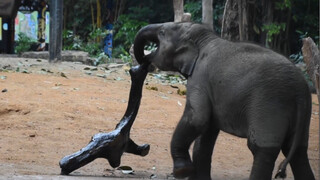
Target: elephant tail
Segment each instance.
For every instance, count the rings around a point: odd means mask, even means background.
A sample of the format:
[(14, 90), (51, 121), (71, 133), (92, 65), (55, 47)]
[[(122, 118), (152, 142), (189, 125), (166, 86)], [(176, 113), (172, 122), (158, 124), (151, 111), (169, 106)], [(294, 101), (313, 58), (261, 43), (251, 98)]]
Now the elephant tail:
[(297, 148), (301, 142), (305, 132), (305, 128), (307, 128), (306, 124), (310, 125), (305, 123), (310, 121), (306, 118), (310, 119), (311, 113), (309, 110), (311, 107), (311, 95), (309, 94), (310, 95), (298, 96), (296, 97), (297, 111), (297, 121), (295, 129), (295, 133), (293, 137), (292, 145), (291, 146), (288, 154), (285, 160), (282, 161), (279, 166), (277, 174), (275, 176), (276, 180), (278, 178), (282, 178), (282, 179), (286, 178), (286, 167), (292, 158)]

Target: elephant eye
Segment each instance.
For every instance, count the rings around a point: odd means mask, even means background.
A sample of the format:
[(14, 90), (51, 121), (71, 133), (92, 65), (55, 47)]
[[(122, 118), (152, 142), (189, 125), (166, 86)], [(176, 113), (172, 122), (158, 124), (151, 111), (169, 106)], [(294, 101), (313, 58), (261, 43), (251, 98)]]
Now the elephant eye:
[(162, 30), (159, 32), (159, 36), (164, 36), (165, 34), (164, 30)]

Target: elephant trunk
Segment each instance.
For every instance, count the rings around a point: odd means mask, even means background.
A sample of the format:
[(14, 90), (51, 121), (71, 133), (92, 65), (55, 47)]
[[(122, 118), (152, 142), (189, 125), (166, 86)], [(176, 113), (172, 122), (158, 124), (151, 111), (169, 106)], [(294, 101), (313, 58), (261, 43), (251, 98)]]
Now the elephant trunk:
[(158, 32), (158, 31), (162, 25), (160, 24), (153, 24), (144, 27), (141, 29), (139, 31), (136, 36), (134, 43), (134, 54), (139, 64), (141, 64), (145, 62), (148, 62), (148, 55), (147, 57), (144, 53), (144, 48), (147, 43), (150, 42), (157, 43), (155, 44), (159, 45), (159, 41), (157, 36)]

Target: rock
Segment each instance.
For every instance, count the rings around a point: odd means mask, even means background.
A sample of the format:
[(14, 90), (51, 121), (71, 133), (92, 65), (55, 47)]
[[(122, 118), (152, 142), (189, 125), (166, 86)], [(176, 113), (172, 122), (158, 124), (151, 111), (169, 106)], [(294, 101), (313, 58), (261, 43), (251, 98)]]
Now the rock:
[(96, 74), (97, 77), (106, 78), (108, 76), (105, 74)]
[(0, 92), (4, 93), (8, 91), (7, 89), (4, 89)]
[(158, 88), (154, 86), (149, 86), (147, 87), (146, 88), (146, 89), (151, 90), (158, 91)]
[[(92, 58), (90, 58), (88, 53), (83, 51), (62, 51), (61, 56), (62, 56), (61, 59), (62, 61), (79, 62), (90, 65), (94, 64), (94, 61), (96, 61)], [(41, 62), (40, 58), (41, 59), (49, 59), (49, 52), (47, 51), (33, 51), (29, 52), (25, 52), (21, 54), (21, 57), (26, 58), (31, 58), (38, 59), (37, 62)]]
[(121, 68), (126, 64), (124, 64), (110, 63), (107, 68), (110, 69), (117, 68)]
[(110, 65), (108, 64), (99, 64), (98, 67), (102, 70), (109, 70), (108, 66)]
[(0, 76), (0, 79), (4, 80), (7, 79), (7, 76)]
[(187, 91), (188, 90), (179, 88), (177, 91), (177, 94), (182, 95), (186, 95)]
[(61, 71), (60, 76), (68, 79), (68, 78), (63, 71), (62, 73)]

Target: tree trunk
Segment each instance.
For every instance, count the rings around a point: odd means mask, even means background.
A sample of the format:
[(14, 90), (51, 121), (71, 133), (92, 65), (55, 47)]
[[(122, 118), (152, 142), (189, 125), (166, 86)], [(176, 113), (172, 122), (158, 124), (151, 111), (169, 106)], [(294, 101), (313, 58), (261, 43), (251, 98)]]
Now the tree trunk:
[(91, 17), (93, 29), (97, 28), (96, 27), (95, 22), (94, 9), (92, 2), (93, 1), (90, 1), (91, 11)]
[(239, 0), (227, 0), (225, 6), (222, 23), (221, 37), (229, 40), (234, 41), (239, 40), (239, 27), (238, 18), (239, 20), (238, 13), (238, 6), (239, 8), (237, 1)]
[(102, 22), (101, 17), (101, 7), (100, 0), (98, 0), (96, 1), (97, 5), (97, 10), (96, 8), (97, 12), (97, 17), (96, 22), (97, 20), (96, 24), (97, 28), (101, 28), (102, 24), (101, 20)]
[(247, 41), (248, 39), (248, 25), (247, 8), (247, 0), (238, 0), (238, 12), (239, 16), (238, 20), (239, 24), (239, 40), (242, 41)]
[(316, 45), (313, 40), (309, 37), (308, 38), (304, 38), (303, 41), (302, 53), (303, 53), (304, 60), (307, 66), (307, 72), (311, 79), (317, 91), (318, 97), (319, 95), (319, 90), (320, 86), (319, 81), (320, 59), (320, 54), (318, 49)]
[(174, 22), (180, 22), (182, 21), (183, 13), (184, 15), (184, 10), (183, 5), (184, 7), (183, 0), (173, 0), (174, 16)]
[(125, 9), (126, 1), (127, 0), (117, 0), (116, 3), (115, 18), (115, 20), (117, 20), (124, 10)]
[(202, 0), (202, 22), (203, 24), (207, 24), (213, 29), (214, 29), (213, 20), (213, 0)]
[[(272, 1), (266, 1), (267, 13), (266, 19), (266, 23), (264, 24), (269, 25), (273, 22), (273, 15), (274, 11), (273, 10), (273, 6)], [(267, 47), (271, 47), (269, 46), (268, 37), (268, 33), (266, 33), (266, 39), (265, 46)]]
[[(302, 49), (304, 60), (307, 66), (307, 72), (309, 75), (316, 89), (318, 97), (318, 102), (320, 102), (320, 55), (319, 50), (313, 40), (309, 37), (303, 39), (303, 45)], [(319, 107), (319, 112), (320, 110), (320, 105)], [(319, 117), (320, 119), (320, 115), (319, 113)]]

